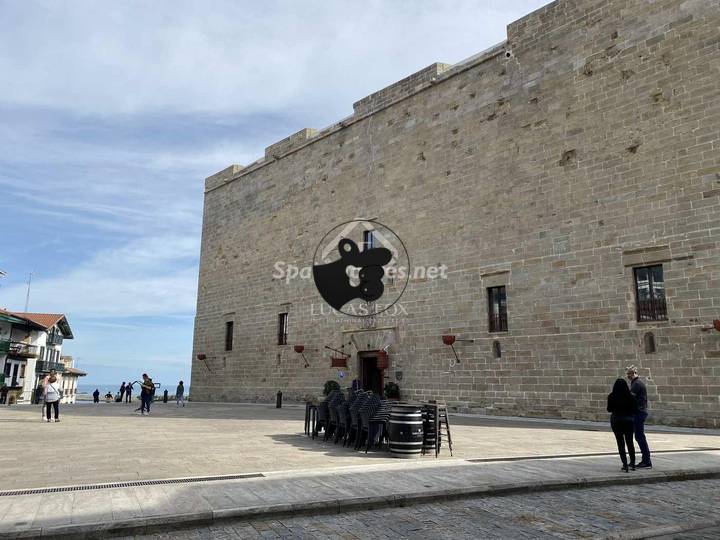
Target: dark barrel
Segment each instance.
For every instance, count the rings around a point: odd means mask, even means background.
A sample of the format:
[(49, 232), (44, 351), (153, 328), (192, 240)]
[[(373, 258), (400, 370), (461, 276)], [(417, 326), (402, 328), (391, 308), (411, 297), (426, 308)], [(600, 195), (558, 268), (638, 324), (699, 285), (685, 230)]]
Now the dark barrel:
[(419, 456), (421, 452), (423, 444), (423, 430), (422, 405), (393, 404), (389, 419), (389, 448), (392, 456), (402, 458), (411, 458)]

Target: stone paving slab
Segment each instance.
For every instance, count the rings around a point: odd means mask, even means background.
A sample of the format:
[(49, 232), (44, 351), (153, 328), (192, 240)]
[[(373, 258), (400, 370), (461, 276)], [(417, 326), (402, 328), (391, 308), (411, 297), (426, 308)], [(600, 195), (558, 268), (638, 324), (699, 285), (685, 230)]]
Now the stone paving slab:
[[(0, 476), (0, 491), (36, 487), (242, 473), (262, 471), (288, 471), (330, 469), (397, 462), (386, 452), (355, 452), (340, 445), (310, 439), (302, 433), (304, 409), (291, 405), (279, 409), (263, 404), (205, 404), (193, 402), (183, 409), (171, 404), (154, 403), (150, 418), (133, 415), (136, 404), (80, 404), (62, 407), (60, 424), (42, 423), (37, 406), (0, 407), (3, 441), (0, 451), (0, 470), (9, 472)], [(592, 453), (613, 453), (616, 444), (607, 423), (450, 415), (455, 454), (451, 459), (445, 447), (438, 460), (428, 455), (421, 460), (432, 463), (468, 459), (504, 459), (514, 457)], [(648, 426), (648, 439), (653, 450), (677, 450), (699, 448), (720, 448), (720, 431)], [(49, 437), (52, 441), (52, 453), (63, 458), (34, 460), (32, 465), (17, 473), (16, 460), (30, 448), (46, 448)]]
[(360, 509), (402, 506), (468, 496), (492, 496), (592, 486), (620, 485), (686, 479), (720, 478), (720, 451), (659, 453), (654, 459), (655, 469), (625, 473), (619, 472), (619, 459), (610, 457), (568, 458), (485, 463), (441, 462), (432, 465), (418, 461), (403, 460), (400, 464), (367, 465), (360, 470), (333, 470), (290, 472), (268, 472), (264, 477), (198, 483), (172, 484), (0, 497), (0, 538), (56, 537), (97, 537), (108, 532), (132, 534), (144, 533), (180, 524), (204, 524), (230, 519), (268, 519), (273, 516), (352, 511)]
[(273, 516), (266, 519), (230, 520), (211, 522), (204, 525), (180, 527), (167, 526), (160, 531), (147, 535), (124, 536), (123, 540), (279, 539), (290, 540), (357, 540), (390, 538), (394, 540), (421, 540), (432, 539), (465, 540), (551, 539), (556, 540), (661, 538), (665, 540), (717, 540), (720, 536), (720, 517), (716, 514), (720, 499), (720, 478), (692, 481), (594, 487), (581, 489), (512, 494), (501, 497), (477, 497), (438, 501), (410, 506), (348, 511), (340, 513), (305, 516)]

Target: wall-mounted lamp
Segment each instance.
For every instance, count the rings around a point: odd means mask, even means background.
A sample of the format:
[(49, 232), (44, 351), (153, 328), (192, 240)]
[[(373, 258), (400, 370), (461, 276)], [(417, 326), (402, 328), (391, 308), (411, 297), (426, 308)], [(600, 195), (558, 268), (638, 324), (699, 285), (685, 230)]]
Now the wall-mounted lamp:
[(454, 347), (454, 342), (467, 342), (474, 343), (474, 340), (470, 339), (459, 339), (454, 335), (442, 335), (442, 340), (444, 344), (450, 346), (454, 354), (457, 363), (459, 364), (460, 360)]
[(304, 345), (294, 345), (294, 351), (299, 354), (300, 354), (303, 359), (305, 368), (309, 367), (309, 363), (304, 355), (304, 349), (305, 349)]

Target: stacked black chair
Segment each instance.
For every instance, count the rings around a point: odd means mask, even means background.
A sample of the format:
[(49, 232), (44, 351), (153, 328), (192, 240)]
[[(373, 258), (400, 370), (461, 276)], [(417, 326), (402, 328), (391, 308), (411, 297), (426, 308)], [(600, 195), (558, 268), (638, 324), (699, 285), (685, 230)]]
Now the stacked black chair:
[(350, 421), (345, 439), (344, 444), (348, 446), (355, 441), (359, 437), (360, 425), (361, 427), (359, 413), (360, 409), (372, 393), (371, 392), (359, 391), (356, 395), (355, 399), (350, 407), (349, 407)]
[(384, 440), (387, 440), (388, 434), (388, 423), (392, 407), (392, 402), (388, 400), (380, 400), (379, 405), (370, 419), (369, 423), (368, 436), (366, 447), (366, 454), (375, 437), (374, 434), (378, 434), (377, 438), (381, 446)]
[(324, 430), (327, 434), (329, 423), (329, 404), (336, 394), (337, 390), (333, 390), (326, 398), (326, 399), (317, 405), (317, 419), (313, 433), (313, 439), (317, 436), (320, 430)]
[[(371, 431), (370, 421), (380, 405), (380, 398), (373, 393), (365, 402), (362, 406), (359, 411), (360, 425), (356, 442), (355, 449), (359, 449), (363, 440), (369, 441), (371, 436), (372, 430)], [(366, 434), (366, 439), (363, 439), (363, 434)]]
[(350, 390), (348, 400), (341, 403), (337, 406), (338, 423), (338, 427), (335, 432), (334, 441), (336, 445), (340, 439), (345, 439), (350, 425), (350, 419), (349, 408), (356, 399), (356, 392)]
[(326, 441), (333, 436), (338, 427), (338, 413), (337, 406), (345, 401), (344, 393), (338, 389), (333, 396), (331, 400), (329, 395), (328, 398), (328, 405), (329, 419), (327, 428), (325, 432), (324, 440)]

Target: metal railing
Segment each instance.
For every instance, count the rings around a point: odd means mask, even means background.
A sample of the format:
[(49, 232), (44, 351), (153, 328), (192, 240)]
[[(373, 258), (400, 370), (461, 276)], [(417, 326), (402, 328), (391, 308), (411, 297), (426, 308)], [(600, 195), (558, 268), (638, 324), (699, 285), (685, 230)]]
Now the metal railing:
[(46, 343), (49, 345), (61, 345), (63, 342), (63, 336), (60, 334), (50, 334), (47, 336)]
[(507, 314), (498, 314), (494, 315), (489, 315), (489, 332), (504, 332), (508, 331), (508, 327)]
[(37, 361), (36, 364), (36, 372), (41, 373), (47, 373), (53, 370), (59, 373), (63, 373), (65, 369), (64, 363), (55, 362), (47, 361)]
[(655, 299), (639, 300), (637, 303), (637, 321), (658, 321), (667, 320), (667, 306), (664, 298), (657, 298)]
[(38, 347), (36, 346), (20, 342), (10, 342), (9, 350), (7, 354), (11, 356), (27, 358), (36, 358), (38, 355)]

